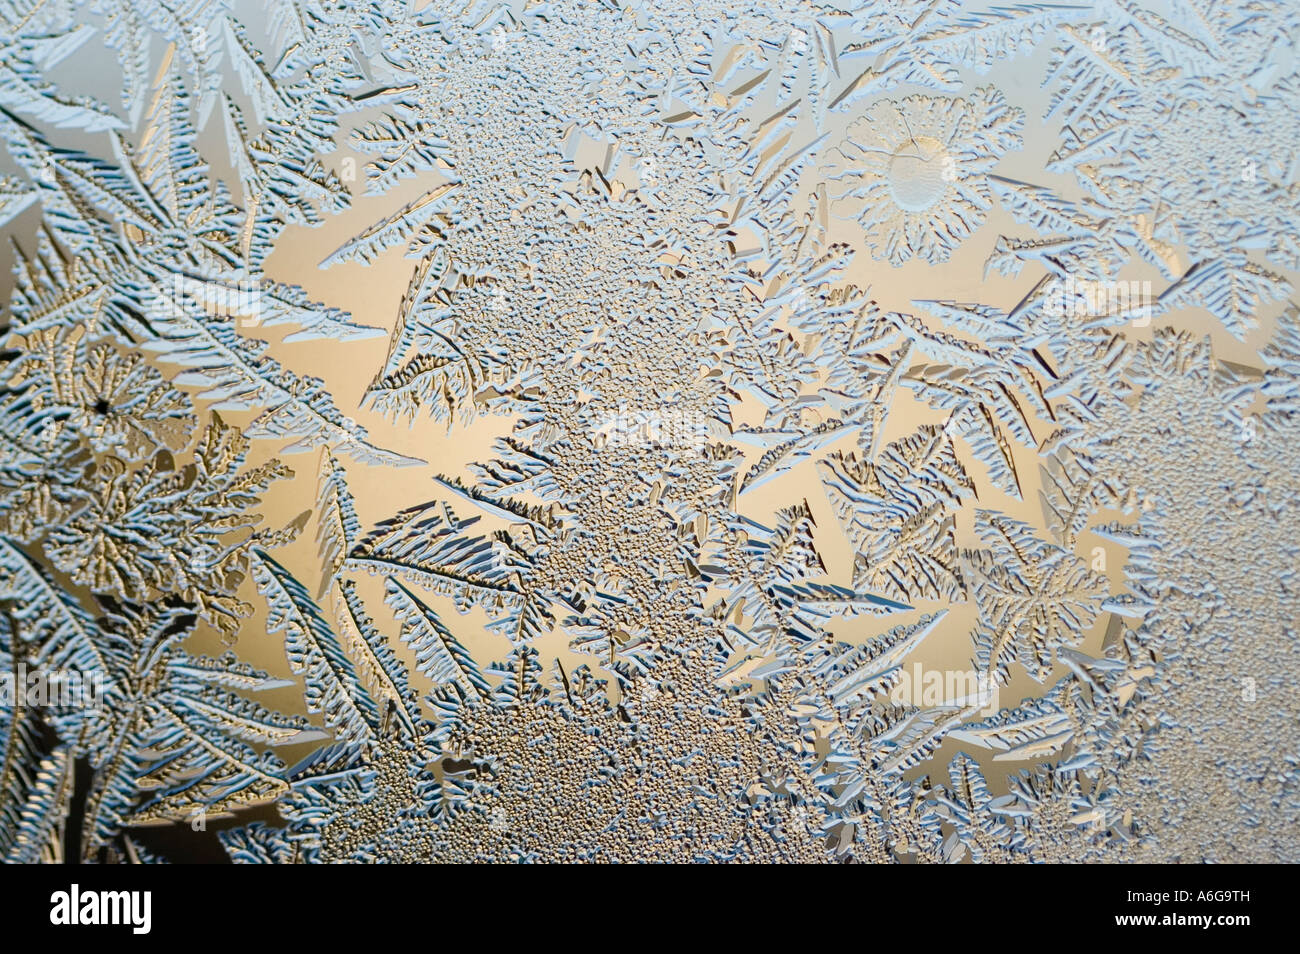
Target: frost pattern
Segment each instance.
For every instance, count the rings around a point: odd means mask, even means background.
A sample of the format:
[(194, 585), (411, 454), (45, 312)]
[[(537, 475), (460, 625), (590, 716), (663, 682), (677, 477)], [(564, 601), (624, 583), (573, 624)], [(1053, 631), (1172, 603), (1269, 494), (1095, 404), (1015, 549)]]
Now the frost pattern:
[[(233, 862), (536, 861), (1294, 861), (1300, 811), (1295, 619), (1300, 618), (1300, 304), (1295, 302), (1300, 13), (1283, 0), (979, 4), (902, 0), (874, 4), (614, 2), (235, 0), (0, 1), (0, 222), (15, 239), (0, 388), (0, 664), (6, 673), (57, 671), (103, 687), (96, 705), (8, 698), (0, 710), (0, 854), (7, 860), (179, 861), (208, 823)], [(406, 291), (362, 321), (313, 292), (292, 259), (315, 229), (329, 233), (319, 269), (349, 281), (404, 270)], [(310, 348), (343, 343), (370, 380), (360, 389)], [(119, 70), (107, 87), (69, 67), (91, 49)], [(248, 662), (266, 638), (284, 651), (279, 670)]]

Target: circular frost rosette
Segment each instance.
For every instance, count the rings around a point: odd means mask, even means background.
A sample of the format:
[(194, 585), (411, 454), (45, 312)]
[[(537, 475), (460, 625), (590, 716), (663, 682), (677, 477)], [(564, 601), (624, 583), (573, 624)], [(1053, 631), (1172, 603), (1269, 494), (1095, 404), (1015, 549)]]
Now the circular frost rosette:
[(831, 192), (842, 210), (847, 207), (863, 227), (874, 257), (899, 265), (916, 255), (933, 264), (946, 261), (957, 244), (982, 224), (991, 205), (986, 174), (1006, 151), (1019, 148), (1023, 112), (1007, 105), (1001, 92), (988, 86), (963, 99), (915, 95), (901, 100), (877, 102), (849, 128), (824, 171), (829, 181), (841, 184)]
[(158, 448), (179, 449), (194, 426), (193, 409), (189, 398), (169, 384), (160, 373), (135, 355), (123, 355), (107, 345), (99, 344), (89, 349), (84, 360), (76, 369), (69, 424), (85, 436), (95, 450), (134, 461), (148, 459)]

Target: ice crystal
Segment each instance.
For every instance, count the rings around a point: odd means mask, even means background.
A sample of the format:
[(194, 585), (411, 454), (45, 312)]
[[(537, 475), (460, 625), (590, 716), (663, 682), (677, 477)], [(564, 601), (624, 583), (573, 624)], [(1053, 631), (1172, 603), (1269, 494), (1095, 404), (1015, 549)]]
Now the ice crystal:
[(0, 0), (0, 215), (14, 261), (0, 356), (0, 668), (14, 676), (0, 711), (0, 855), (6, 860), (182, 861), (209, 821), (233, 862), (438, 861), (1294, 861), (1300, 806), (1295, 661), (1300, 519), (1300, 364), (1297, 10), (1281, 0), (1031, 3), (613, 2), (238, 0)]

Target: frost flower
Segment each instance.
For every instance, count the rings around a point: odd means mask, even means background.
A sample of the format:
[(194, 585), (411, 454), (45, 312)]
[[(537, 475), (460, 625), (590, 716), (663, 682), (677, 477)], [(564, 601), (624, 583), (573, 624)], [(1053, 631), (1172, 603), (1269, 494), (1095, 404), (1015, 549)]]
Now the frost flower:
[(864, 229), (874, 256), (899, 265), (916, 255), (931, 263), (945, 262), (962, 239), (981, 225), (991, 205), (987, 174), (1006, 150), (1019, 148), (1023, 111), (1008, 106), (1001, 91), (986, 86), (965, 99), (917, 95), (878, 102), (849, 127), (824, 174), (843, 188), (831, 190), (840, 207), (850, 206)]

